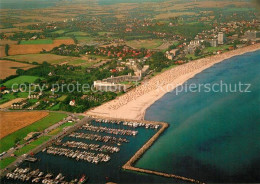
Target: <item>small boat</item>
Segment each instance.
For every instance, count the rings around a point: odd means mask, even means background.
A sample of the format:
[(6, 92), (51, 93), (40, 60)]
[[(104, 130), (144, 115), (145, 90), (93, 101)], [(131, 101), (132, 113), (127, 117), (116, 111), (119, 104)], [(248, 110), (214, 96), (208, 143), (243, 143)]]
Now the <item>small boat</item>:
[(84, 184), (86, 182), (88, 178), (84, 175), (79, 179), (79, 180), (78, 184)]

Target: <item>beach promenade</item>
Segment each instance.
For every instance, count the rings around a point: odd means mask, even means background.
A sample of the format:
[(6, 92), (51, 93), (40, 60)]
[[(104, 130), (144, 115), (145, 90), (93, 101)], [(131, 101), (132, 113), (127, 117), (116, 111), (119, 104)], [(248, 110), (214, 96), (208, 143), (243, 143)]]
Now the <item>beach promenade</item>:
[(100, 106), (85, 112), (85, 114), (90, 115), (105, 117), (125, 119), (140, 120), (144, 118), (145, 113), (146, 109), (159, 99), (164, 95), (169, 92), (173, 90), (177, 87), (183, 84), (188, 80), (204, 70), (226, 59), (228, 59), (234, 56), (241, 55), (248, 52), (252, 52), (260, 49), (260, 44), (256, 44), (245, 47), (220, 54), (188, 62), (188, 63), (178, 66), (161, 73), (152, 78), (146, 82), (135, 88), (123, 95), (115, 99)]

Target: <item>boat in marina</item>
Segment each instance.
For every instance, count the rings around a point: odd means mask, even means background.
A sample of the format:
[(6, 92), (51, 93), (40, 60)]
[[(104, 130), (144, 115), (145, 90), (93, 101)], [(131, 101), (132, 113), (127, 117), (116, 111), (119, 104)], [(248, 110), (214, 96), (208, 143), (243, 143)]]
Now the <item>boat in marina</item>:
[(83, 184), (87, 181), (88, 177), (85, 176), (87, 175), (83, 175), (79, 180), (78, 184)]

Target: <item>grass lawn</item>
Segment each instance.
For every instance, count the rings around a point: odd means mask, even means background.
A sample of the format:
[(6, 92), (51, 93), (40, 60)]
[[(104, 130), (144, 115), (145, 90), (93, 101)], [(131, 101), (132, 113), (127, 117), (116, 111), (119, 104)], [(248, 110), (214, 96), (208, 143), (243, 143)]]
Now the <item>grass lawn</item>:
[(139, 48), (153, 49), (159, 47), (163, 42), (162, 40), (158, 39), (155, 39), (151, 40), (134, 40), (128, 41), (125, 43), (131, 47), (141, 49)]
[(67, 117), (67, 115), (62, 113), (54, 112), (50, 112), (49, 115), (38, 121), (13, 133), (1, 139), (0, 149), (0, 153), (1, 153), (9, 149), (14, 146), (15, 146), (17, 140), (21, 140), (25, 137), (26, 137), (28, 133), (33, 132), (38, 132), (42, 131), (52, 125), (60, 121), (66, 117)]
[(89, 33), (78, 31), (76, 32), (69, 32), (64, 35), (68, 36), (66, 35), (70, 36), (68, 35), (81, 36), (87, 36), (88, 34)]
[(18, 93), (14, 93), (4, 94), (0, 100), (0, 104), (6, 103), (7, 102), (16, 98), (27, 98), (29, 93), (27, 92), (20, 92)]
[(20, 43), (20, 45), (27, 45), (30, 44), (28, 45), (33, 44), (53, 44), (53, 40), (49, 39), (39, 39), (37, 40), (22, 40)]
[(19, 84), (24, 84), (25, 82), (30, 83), (34, 83), (35, 80), (39, 78), (40, 77), (33, 76), (29, 76), (23, 75), (25, 76), (19, 76), (15, 78), (9, 80), (4, 83), (4, 84), (7, 88), (11, 88), (13, 84), (15, 84), (14, 87), (14, 89), (17, 89)]
[(64, 101), (67, 97), (67, 95), (63, 95), (56, 100), (60, 101)]
[(115, 33), (111, 32), (98, 32), (99, 35), (104, 36), (105, 34), (109, 34), (110, 35)]
[(52, 135), (50, 136), (56, 135), (62, 131), (63, 129), (63, 128), (71, 126), (75, 124), (74, 122), (72, 123), (67, 122), (67, 123), (62, 124), (62, 125), (55, 129), (51, 131), (48, 135)]
[(14, 157), (8, 157), (2, 160), (0, 160), (0, 169), (3, 169), (15, 161), (17, 159)]
[(231, 46), (233, 45), (222, 45), (224, 46), (212, 47), (207, 47), (203, 50), (205, 51), (208, 52), (215, 52), (219, 50), (223, 50), (227, 49)]
[(80, 59), (75, 59), (77, 60), (69, 61), (69, 64), (74, 65), (82, 64), (83, 63), (87, 63), (88, 61)]
[(193, 54), (188, 54), (187, 53), (186, 58), (190, 59), (191, 58), (194, 60), (200, 58), (200, 56), (196, 56)]
[(54, 38), (57, 40), (62, 40), (71, 39), (71, 37), (69, 37), (63, 36), (65, 37), (60, 37)]
[(40, 139), (35, 140), (30, 143), (26, 145), (20, 149), (14, 152), (14, 153), (16, 156), (20, 156), (27, 153), (31, 150), (42, 144), (47, 141), (52, 137), (49, 136), (43, 136), (39, 138)]

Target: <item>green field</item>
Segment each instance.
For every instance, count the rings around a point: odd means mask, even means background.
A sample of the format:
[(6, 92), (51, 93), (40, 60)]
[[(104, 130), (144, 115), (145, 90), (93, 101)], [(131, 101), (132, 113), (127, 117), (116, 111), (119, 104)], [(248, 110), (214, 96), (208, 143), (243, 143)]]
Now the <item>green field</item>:
[(33, 132), (40, 132), (52, 125), (60, 121), (66, 117), (67, 117), (67, 115), (62, 113), (50, 112), (50, 114), (46, 117), (32, 124), (17, 131), (13, 133), (8, 135), (5, 137), (1, 139), (0, 149), (0, 153), (6, 151), (15, 145), (15, 142), (21, 140), (25, 137), (26, 137), (28, 133)]
[(209, 52), (216, 52), (216, 51), (228, 49), (230, 46), (233, 46), (231, 45), (222, 45), (224, 46), (212, 47), (206, 47), (204, 50), (204, 51)]
[(87, 36), (88, 34), (89, 33), (78, 31), (76, 32), (69, 32), (64, 35), (68, 36), (66, 35), (70, 36), (68, 35), (81, 36)]
[(63, 129), (63, 128), (71, 126), (75, 124), (74, 122), (72, 123), (67, 122), (67, 123), (62, 124), (62, 125), (55, 129), (51, 131), (48, 135), (52, 135), (50, 136), (56, 135), (62, 131)]
[(44, 62), (45, 61), (51, 64), (58, 64), (68, 60), (77, 59), (79, 58), (67, 56), (63, 56), (52, 54), (24, 54), (26, 55), (21, 55), (9, 56), (5, 58), (12, 59), (13, 59), (17, 61), (27, 61), (31, 63), (34, 62), (40, 63), (40, 64)]
[(65, 37), (60, 37), (54, 38), (57, 40), (62, 40), (71, 39), (71, 37), (63, 36)]
[(56, 100), (60, 101), (64, 101), (67, 97), (67, 95), (63, 95)]
[(16, 160), (16, 158), (14, 157), (8, 157), (2, 160), (0, 160), (0, 169), (3, 169)]
[(34, 83), (35, 80), (39, 78), (40, 77), (32, 76), (28, 76), (24, 75), (26, 76), (19, 76), (15, 78), (11, 79), (4, 83), (4, 84), (7, 88), (11, 88), (12, 86), (13, 85), (14, 85), (14, 89), (18, 88), (19, 83), (20, 84), (29, 83)]
[(38, 139), (26, 145), (20, 149), (14, 152), (14, 153), (16, 156), (20, 156), (27, 153), (31, 150), (42, 144), (47, 141), (52, 137), (49, 136), (43, 136)]
[(39, 39), (37, 40), (22, 40), (20, 43), (20, 45), (24, 45), (39, 44), (53, 44), (53, 40), (49, 39)]
[(14, 93), (4, 94), (0, 100), (0, 104), (2, 104), (14, 99), (19, 98), (27, 98), (29, 94), (28, 92), (17, 92), (19, 93)]
[(142, 48), (150, 49), (154, 49), (160, 46), (163, 42), (162, 40), (158, 39), (155, 39), (151, 40), (134, 40), (128, 41), (125, 43), (131, 47), (139, 49)]

